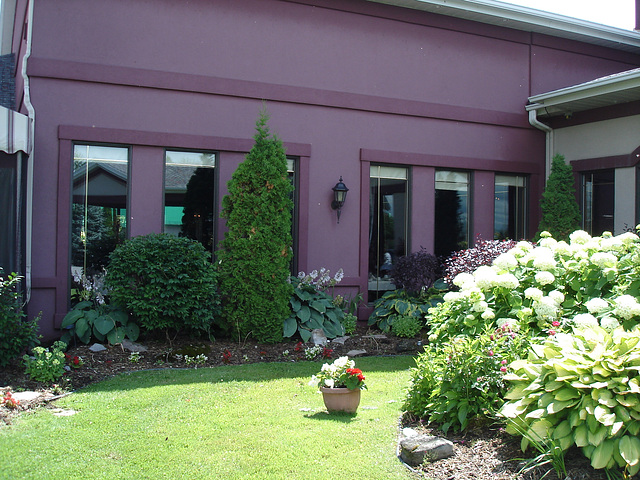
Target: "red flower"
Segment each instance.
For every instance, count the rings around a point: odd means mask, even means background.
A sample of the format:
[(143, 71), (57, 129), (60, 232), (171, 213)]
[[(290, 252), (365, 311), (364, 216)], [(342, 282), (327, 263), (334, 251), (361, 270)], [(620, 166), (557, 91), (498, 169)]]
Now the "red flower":
[(508, 372), (507, 371), (507, 367), (504, 366), (500, 368), (500, 371), (504, 373)]
[(549, 330), (548, 334), (550, 335), (548, 336), (552, 336), (556, 334), (555, 330)]
[(302, 343), (303, 344), (300, 340), (296, 345), (294, 349), (294, 351), (299, 352), (297, 351), (301, 351), (302, 347)]
[(78, 356), (75, 356), (73, 359), (73, 364), (75, 365), (79, 365), (80, 361), (80, 360)]

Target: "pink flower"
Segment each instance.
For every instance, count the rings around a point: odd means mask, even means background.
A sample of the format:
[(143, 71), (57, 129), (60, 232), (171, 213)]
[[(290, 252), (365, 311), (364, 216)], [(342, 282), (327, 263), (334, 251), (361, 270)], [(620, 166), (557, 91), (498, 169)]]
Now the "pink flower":
[(556, 334), (556, 331), (554, 330), (549, 330), (548, 334), (550, 335), (548, 336), (552, 336)]
[(504, 366), (500, 368), (500, 371), (504, 373), (508, 372), (507, 371), (507, 367)]
[(560, 326), (560, 322), (558, 321), (553, 321), (552, 324), (552, 326), (556, 327)]
[(507, 360), (503, 360), (505, 359), (501, 360), (501, 364), (504, 365), (508, 364), (507, 363)]
[(494, 352), (491, 350), (489, 350), (488, 353), (489, 356), (494, 356)]

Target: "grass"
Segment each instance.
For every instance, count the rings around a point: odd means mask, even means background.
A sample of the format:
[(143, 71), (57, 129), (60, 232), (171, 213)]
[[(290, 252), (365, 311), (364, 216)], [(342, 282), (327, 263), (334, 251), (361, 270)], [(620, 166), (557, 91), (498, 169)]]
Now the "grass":
[(320, 362), (273, 363), (180, 370), (162, 370), (121, 375), (82, 390), (56, 402), (56, 407), (77, 412), (69, 416), (57, 416), (45, 408), (23, 415), (11, 426), (0, 428), (0, 478), (33, 479), (246, 479), (408, 479), (410, 475), (395, 456), (398, 419), (413, 360), (409, 357), (370, 357), (357, 360), (357, 366), (365, 372), (367, 385), (357, 414), (327, 414), (319, 393), (307, 384), (311, 375), (319, 370)]

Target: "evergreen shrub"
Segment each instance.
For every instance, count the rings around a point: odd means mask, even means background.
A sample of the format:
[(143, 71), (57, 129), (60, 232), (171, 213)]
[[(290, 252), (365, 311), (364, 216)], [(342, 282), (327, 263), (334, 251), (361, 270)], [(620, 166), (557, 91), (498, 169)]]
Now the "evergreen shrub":
[(105, 280), (112, 302), (123, 307), (134, 315), (140, 326), (150, 331), (167, 329), (184, 330), (195, 333), (210, 333), (211, 327), (217, 323), (220, 303), (217, 291), (217, 275), (215, 267), (210, 263), (210, 255), (199, 242), (183, 237), (177, 237), (167, 234), (149, 234), (132, 238), (116, 248), (111, 254)]

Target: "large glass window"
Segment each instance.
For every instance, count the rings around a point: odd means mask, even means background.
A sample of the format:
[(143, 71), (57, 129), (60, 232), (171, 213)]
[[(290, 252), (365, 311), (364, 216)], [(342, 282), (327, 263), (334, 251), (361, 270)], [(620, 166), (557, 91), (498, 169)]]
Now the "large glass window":
[(108, 254), (126, 238), (126, 220), (129, 148), (91, 145), (74, 145), (72, 220), (72, 270), (74, 274), (92, 275), (99, 272), (108, 262)]
[(445, 257), (454, 251), (469, 248), (469, 191), (470, 175), (466, 172), (437, 170), (435, 181), (435, 222), (434, 243), (435, 255)]
[(525, 238), (526, 234), (525, 228), (526, 222), (526, 178), (523, 176), (511, 175), (495, 175), (494, 203), (494, 239), (501, 240), (507, 239), (518, 240)]
[(214, 226), (215, 176), (216, 154), (211, 152), (175, 151), (165, 151), (165, 183), (164, 232), (193, 239), (198, 241), (209, 251), (213, 251), (214, 245)]
[(583, 223), (585, 231), (593, 235), (600, 235), (605, 231), (614, 232), (614, 211), (615, 189), (615, 169), (606, 169), (583, 173), (582, 178), (582, 203)]
[(408, 233), (408, 201), (407, 194), (408, 172), (406, 168), (379, 166), (371, 166), (370, 173), (369, 269), (368, 296), (369, 302), (374, 302), (387, 291), (395, 289), (390, 273), (393, 264), (400, 257), (406, 254)]

